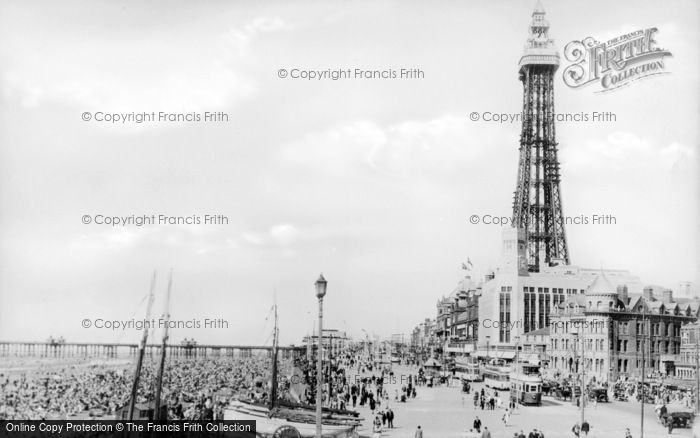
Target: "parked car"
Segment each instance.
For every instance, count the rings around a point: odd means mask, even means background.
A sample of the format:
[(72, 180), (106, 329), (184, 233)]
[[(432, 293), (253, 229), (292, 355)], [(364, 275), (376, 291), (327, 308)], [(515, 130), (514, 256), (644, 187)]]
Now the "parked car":
[(589, 391), (589, 400), (595, 400), (598, 402), (609, 402), (609, 400), (608, 393), (606, 388), (594, 388)]

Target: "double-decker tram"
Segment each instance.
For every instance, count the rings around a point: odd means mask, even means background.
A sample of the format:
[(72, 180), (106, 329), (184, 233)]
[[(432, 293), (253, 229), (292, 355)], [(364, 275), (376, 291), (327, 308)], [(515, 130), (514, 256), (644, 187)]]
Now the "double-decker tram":
[(472, 357), (460, 357), (455, 359), (455, 377), (459, 378), (463, 381), (470, 381), (474, 382), (483, 380), (481, 373), (480, 366), (476, 358)]
[(512, 400), (524, 405), (540, 405), (542, 394), (542, 379), (539, 366), (524, 363), (516, 364), (514, 371), (510, 375), (510, 396)]
[(510, 379), (511, 367), (507, 366), (503, 361), (492, 360), (488, 365), (484, 366), (483, 371), (483, 381), (487, 387), (498, 390), (508, 390), (510, 387)]

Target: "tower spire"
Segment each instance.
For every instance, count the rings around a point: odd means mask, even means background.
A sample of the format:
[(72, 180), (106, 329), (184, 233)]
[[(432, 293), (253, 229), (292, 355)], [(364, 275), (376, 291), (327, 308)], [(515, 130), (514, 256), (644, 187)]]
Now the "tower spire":
[(533, 13), (529, 28), (529, 33), (519, 65), (520, 80), (523, 84), (523, 113), (519, 152), (519, 163), (517, 181), (513, 204), (513, 225), (525, 232), (528, 271), (538, 272), (541, 266), (570, 262), (564, 227), (560, 186), (559, 162), (557, 156), (557, 144), (555, 136), (553, 76), (559, 65), (559, 55), (553, 40), (549, 36), (549, 26), (542, 4), (538, 0)]
[(533, 15), (537, 14), (541, 14), (544, 15), (545, 13), (544, 7), (543, 6), (541, 0), (537, 0), (533, 13)]
[(532, 15), (528, 36), (519, 65), (521, 67), (531, 64), (539, 64), (554, 65), (558, 67), (559, 63), (559, 55), (553, 39), (549, 38), (549, 23), (546, 19), (546, 15), (544, 9), (540, 0), (538, 0)]

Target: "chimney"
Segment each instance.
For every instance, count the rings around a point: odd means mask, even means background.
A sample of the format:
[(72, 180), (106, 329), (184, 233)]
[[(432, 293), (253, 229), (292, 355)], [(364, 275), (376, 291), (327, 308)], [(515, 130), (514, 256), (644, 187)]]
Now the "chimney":
[(673, 301), (672, 289), (664, 289), (662, 293), (664, 303), (672, 303)]
[(627, 285), (618, 285), (617, 288), (617, 293), (619, 298), (626, 307), (629, 304), (628, 289)]
[(652, 300), (653, 298), (653, 289), (651, 286), (647, 286), (643, 288), (643, 296), (645, 300)]

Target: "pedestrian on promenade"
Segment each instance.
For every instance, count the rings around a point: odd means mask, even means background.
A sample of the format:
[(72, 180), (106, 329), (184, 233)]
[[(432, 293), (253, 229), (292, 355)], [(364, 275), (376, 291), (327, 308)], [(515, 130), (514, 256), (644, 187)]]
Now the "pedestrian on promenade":
[(378, 414), (375, 418), (373, 427), (373, 431), (374, 433), (373, 438), (380, 438), (381, 436), (382, 426), (380, 418)]
[(473, 424), (473, 428), (477, 430), (476, 431), (480, 433), (481, 431), (481, 427), (482, 423), (478, 416), (477, 416), (474, 421)]
[(423, 432), (420, 425), (418, 425), (416, 431), (414, 435), (414, 438), (423, 438)]
[(581, 425), (581, 431), (583, 434), (583, 435), (587, 437), (590, 430), (590, 426), (588, 422), (585, 419)]
[(508, 422), (510, 417), (510, 413), (508, 409), (507, 408), (505, 412), (503, 415), (502, 420), (504, 424), (505, 428), (506, 427), (508, 426)]
[(388, 424), (389, 428), (394, 428), (393, 422), (394, 418), (394, 414), (392, 409), (390, 408), (388, 408), (387, 416)]
[(482, 432), (481, 438), (491, 438), (491, 434), (487, 427), (485, 425), (484, 429), (483, 434)]
[(625, 437), (623, 438), (633, 438), (629, 428), (626, 428), (625, 431)]
[(581, 428), (577, 422), (572, 428), (572, 433), (573, 431), (574, 436), (578, 438), (580, 436)]

